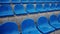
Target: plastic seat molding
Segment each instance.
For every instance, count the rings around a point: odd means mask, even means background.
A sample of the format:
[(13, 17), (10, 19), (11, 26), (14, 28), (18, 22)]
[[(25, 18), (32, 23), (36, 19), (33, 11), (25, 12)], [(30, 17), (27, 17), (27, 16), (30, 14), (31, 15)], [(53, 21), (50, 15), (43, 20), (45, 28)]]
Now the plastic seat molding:
[(43, 8), (42, 4), (36, 4), (36, 9), (34, 9), (38, 12), (43, 12)]
[(36, 0), (37, 3), (42, 2), (46, 2), (46, 0)]
[(27, 0), (21, 0), (21, 3), (25, 3), (23, 4), (30, 2)]
[(30, 0), (28, 1), (34, 3), (36, 1), (34, 0)]
[(14, 15), (13, 10), (12, 12), (12, 7), (9, 5), (3, 5), (1, 6), (0, 7), (0, 17), (12, 16)]
[(10, 0), (0, 0), (0, 3), (10, 3)]
[(60, 23), (60, 14), (58, 14), (58, 20)]
[(38, 13), (38, 11), (36, 11), (33, 4), (27, 4), (26, 9), (27, 13), (31, 14), (34, 13)]
[(12, 3), (20, 3), (22, 1), (18, 0), (11, 0)]
[(60, 0), (56, 0), (56, 2), (60, 2)]
[(22, 34), (41, 34), (36, 27), (33, 20), (31, 19), (27, 19), (23, 20), (23, 22), (21, 24)]
[(51, 3), (50, 10), (52, 11), (56, 11), (56, 4), (55, 3)]
[(48, 34), (54, 31), (55, 29), (51, 26), (50, 26), (47, 18), (43, 16), (39, 18), (38, 17), (37, 25), (39, 26), (37, 26), (40, 31), (44, 34)]
[(0, 34), (2, 34), (1, 30), (2, 28), (1, 27), (1, 23), (0, 26)]
[(57, 3), (56, 10), (60, 11), (60, 3)]
[(3, 28), (1, 30), (2, 34), (20, 34), (19, 30), (18, 32), (18, 27), (16, 23), (14, 22), (4, 22), (6, 23), (2, 24), (1, 28)]
[(56, 0), (46, 0), (46, 2), (56, 2)]
[(50, 12), (51, 11), (50, 8), (50, 4), (49, 3), (45, 3), (44, 6), (45, 12)]
[(39, 2), (57, 2), (54, 0), (36, 0), (37, 4)]
[(24, 15), (28, 13), (26, 12), (23, 5), (17, 4), (16, 6), (15, 4), (14, 11), (16, 15)]
[(37, 4), (36, 6), (36, 10), (37, 12), (41, 12), (41, 13), (50, 11), (50, 7), (48, 3), (45, 3), (44, 6), (41, 4)]
[(50, 18), (50, 25), (56, 29), (58, 29), (56, 30), (60, 29), (60, 24), (56, 15), (51, 15)]

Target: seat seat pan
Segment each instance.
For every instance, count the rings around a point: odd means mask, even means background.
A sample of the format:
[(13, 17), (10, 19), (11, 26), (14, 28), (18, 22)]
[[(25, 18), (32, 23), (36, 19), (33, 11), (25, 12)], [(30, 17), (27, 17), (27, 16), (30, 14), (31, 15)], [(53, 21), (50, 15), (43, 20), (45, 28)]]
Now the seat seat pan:
[(28, 13), (36, 13), (39, 12), (34, 9), (27, 10)]
[(46, 25), (42, 25), (38, 26), (39, 30), (43, 32), (43, 33), (47, 33), (51, 32), (55, 30), (54, 28), (47, 24)]
[(30, 28), (26, 29), (26, 30), (21, 33), (23, 34), (42, 34), (35, 28)]
[(10, 2), (15, 3), (20, 3), (20, 0), (13, 0)]
[(0, 11), (1, 9), (0, 13), (0, 17), (11, 16), (15, 15), (14, 14), (11, 7), (6, 5), (7, 6), (0, 6)]
[(2, 34), (21, 34), (17, 31), (14, 31), (10, 32), (6, 32)]
[(53, 23), (55, 24), (50, 24), (57, 29), (60, 29), (60, 23)]

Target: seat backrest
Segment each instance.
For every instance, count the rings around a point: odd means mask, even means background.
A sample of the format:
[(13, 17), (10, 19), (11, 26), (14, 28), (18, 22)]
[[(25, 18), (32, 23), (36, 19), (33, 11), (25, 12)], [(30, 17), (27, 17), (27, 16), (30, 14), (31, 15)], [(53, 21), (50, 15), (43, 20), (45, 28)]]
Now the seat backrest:
[(36, 0), (29, 0), (29, 2), (34, 2)]
[(48, 3), (44, 3), (44, 8), (50, 8), (50, 4)]
[(57, 7), (59, 7), (60, 9), (60, 3), (57, 3)]
[(56, 7), (56, 4), (55, 3), (51, 3), (50, 9), (51, 8), (52, 8)]
[(40, 0), (36, 0), (36, 2), (40, 2)]
[(58, 20), (60, 23), (60, 13), (58, 16)]
[(34, 9), (34, 5), (32, 4), (27, 4), (26, 9), (27, 10), (29, 10)]
[(16, 4), (14, 8), (14, 11), (24, 11), (24, 6), (19, 4)]
[(38, 9), (43, 8), (42, 4), (36, 4), (36, 9)]
[(28, 0), (21, 0), (21, 2), (28, 2)]
[(18, 31), (18, 27), (16, 23), (14, 22), (7, 22), (3, 24), (2, 23), (1, 29), (2, 27), (2, 32), (7, 32)]
[(3, 5), (0, 7), (2, 11), (12, 11), (12, 7), (9, 5)]
[(54, 22), (52, 23), (54, 23), (58, 21), (57, 18), (57, 16), (55, 15), (51, 15), (50, 18), (50, 23)]
[(11, 1), (9, 0), (0, 0), (1, 3), (9, 3)]
[(20, 3), (20, 0), (11, 0), (12, 3)]
[(21, 24), (22, 31), (23, 31), (27, 29), (33, 27), (31, 28), (35, 27), (34, 20), (30, 19), (28, 19), (24, 20)]
[(46, 17), (42, 16), (43, 17), (38, 18), (37, 24), (39, 25), (37, 26), (41, 25), (48, 24), (48, 19)]
[(0, 31), (1, 29), (1, 23), (0, 25)]
[(57, 2), (54, 0), (45, 0), (48, 2)]

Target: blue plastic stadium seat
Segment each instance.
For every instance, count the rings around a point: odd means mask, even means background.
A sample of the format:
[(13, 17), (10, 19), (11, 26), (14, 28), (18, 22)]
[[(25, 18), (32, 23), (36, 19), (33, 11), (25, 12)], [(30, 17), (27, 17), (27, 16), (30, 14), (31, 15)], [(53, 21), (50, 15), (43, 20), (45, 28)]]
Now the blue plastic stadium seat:
[(36, 0), (36, 2), (40, 2), (40, 0)]
[(60, 2), (60, 0), (56, 0), (56, 2)]
[(12, 9), (13, 8), (9, 5), (3, 5), (1, 6), (0, 7), (0, 17), (11, 16), (13, 16), (14, 15)]
[(60, 10), (60, 3), (57, 3), (56, 10)]
[(0, 26), (0, 34), (2, 34), (1, 29), (1, 23)]
[(37, 10), (36, 12), (35, 8), (33, 4), (27, 4), (26, 9), (27, 12), (30, 13), (37, 13)]
[(46, 2), (46, 0), (36, 0), (37, 3), (42, 2)]
[(51, 3), (50, 10), (55, 11), (56, 9), (56, 4), (55, 3)]
[(56, 0), (46, 0), (46, 2), (56, 2)]
[(60, 24), (56, 15), (51, 15), (50, 18), (50, 25), (54, 27), (56, 29), (60, 29)]
[(43, 12), (43, 8), (42, 4), (36, 4), (36, 11), (39, 12)]
[(41, 4), (37, 4), (36, 7), (36, 11), (39, 12), (39, 11), (42, 12), (46, 12), (50, 11), (50, 8), (49, 3), (45, 3), (44, 6)]
[(49, 3), (45, 3), (44, 5), (44, 9), (46, 13), (48, 11), (49, 13), (50, 9), (50, 4)]
[(0, 0), (0, 3), (10, 3), (10, 0)]
[(22, 3), (24, 3), (28, 2), (28, 0), (21, 0)]
[(2, 23), (1, 29), (2, 27), (2, 34), (20, 34), (19, 30), (18, 32), (18, 28), (17, 24), (14, 23), (16, 22), (7, 22), (3, 24)]
[(58, 16), (58, 20), (60, 23), (60, 13)]
[(29, 2), (35, 2), (35, 0), (29, 0)]
[(41, 34), (36, 27), (33, 20), (31, 19), (28, 19), (24, 20), (21, 24), (22, 34)]
[(23, 5), (17, 4), (16, 6), (15, 4), (14, 11), (16, 15), (20, 15), (27, 14), (27, 12), (25, 10)]
[(43, 31), (43, 34), (48, 34), (53, 31), (56, 30), (51, 26), (50, 26), (47, 18), (45, 17), (40, 17), (37, 22), (38, 28), (42, 33)]
[(49, 3), (45, 3), (44, 7), (42, 4), (38, 4), (37, 3), (36, 8), (37, 13), (38, 11), (42, 12), (46, 12), (50, 11), (50, 8)]
[(36, 2), (55, 2), (55, 0), (36, 0)]
[(20, 0), (11, 0), (12, 3), (20, 3)]

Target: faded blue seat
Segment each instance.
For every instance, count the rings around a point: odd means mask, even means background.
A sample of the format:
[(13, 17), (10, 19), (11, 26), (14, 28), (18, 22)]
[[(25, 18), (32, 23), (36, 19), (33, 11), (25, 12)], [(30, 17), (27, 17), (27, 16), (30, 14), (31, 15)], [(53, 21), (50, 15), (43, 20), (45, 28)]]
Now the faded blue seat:
[(1, 29), (2, 27), (2, 34), (20, 34), (19, 30), (18, 32), (18, 27), (16, 23), (14, 22), (4, 22), (6, 23), (2, 24)]
[(29, 2), (33, 2), (32, 3), (36, 1), (34, 0), (29, 0)]
[(36, 2), (57, 2), (54, 0), (36, 0)]
[(0, 17), (11, 16), (15, 15), (14, 14), (12, 10), (12, 7), (9, 5), (3, 5), (1, 6), (0, 7)]
[(37, 4), (36, 7), (36, 11), (39, 12), (46, 12), (50, 11), (50, 8), (49, 3), (45, 3), (44, 6), (41, 4)]
[(60, 14), (58, 14), (58, 20), (60, 23)]
[(0, 34), (2, 34), (1, 30), (2, 28), (1, 27), (1, 23), (0, 26)]
[(50, 9), (51, 11), (55, 11), (56, 9), (56, 4), (55, 3), (51, 3)]
[(39, 18), (37, 22), (38, 28), (42, 33), (43, 31), (43, 34), (48, 34), (53, 31), (56, 30), (51, 26), (50, 26), (47, 18), (42, 16), (42, 17)]
[(33, 4), (27, 4), (26, 9), (27, 12), (30, 13), (37, 13), (37, 10), (36, 12), (35, 8)]
[(36, 7), (36, 11), (45, 12), (46, 12), (50, 11), (50, 7), (49, 3), (45, 3), (44, 6), (41, 4), (37, 4)]
[(60, 3), (57, 3), (56, 10), (59, 10), (60, 12)]
[(0, 3), (10, 3), (10, 0), (0, 0)]
[(42, 4), (36, 4), (36, 11), (39, 12), (43, 12), (43, 8)]
[(60, 2), (60, 0), (56, 0), (56, 2)]
[(36, 2), (40, 2), (40, 0), (35, 0)]
[(27, 3), (29, 1), (27, 0), (21, 0), (22, 3)]
[(56, 15), (51, 15), (50, 18), (50, 25), (54, 27), (56, 29), (60, 29), (60, 24)]
[(36, 0), (37, 3), (42, 2), (46, 2), (46, 0)]
[(49, 3), (45, 3), (44, 6), (45, 13), (46, 12), (50, 12), (51, 11), (50, 8), (50, 4)]
[(11, 0), (12, 3), (20, 3), (20, 0)]
[(23, 5), (17, 4), (16, 4), (14, 8), (14, 11), (16, 15), (23, 15), (28, 13), (26, 12)]
[(41, 34), (36, 27), (33, 20), (31, 19), (28, 19), (24, 20), (21, 24), (22, 34)]
[(56, 0), (46, 0), (46, 2), (56, 2)]

